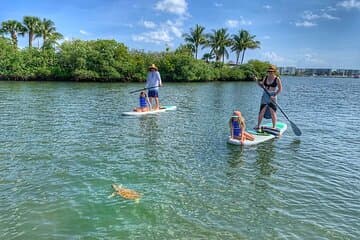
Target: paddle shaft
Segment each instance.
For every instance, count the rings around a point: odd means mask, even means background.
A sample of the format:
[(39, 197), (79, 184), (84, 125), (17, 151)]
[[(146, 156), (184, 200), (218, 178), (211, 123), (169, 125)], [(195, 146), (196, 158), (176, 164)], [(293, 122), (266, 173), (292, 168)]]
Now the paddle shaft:
[(271, 97), (272, 97), (271, 95), (265, 87), (261, 86), (263, 89), (267, 94), (270, 98), (271, 101), (276, 105), (286, 118), (289, 122), (291, 122), (287, 115), (285, 113), (277, 103), (277, 102), (274, 101)]
[(161, 86), (156, 86), (152, 87), (139, 89), (129, 92), (131, 94), (137, 92), (151, 89), (156, 88)]

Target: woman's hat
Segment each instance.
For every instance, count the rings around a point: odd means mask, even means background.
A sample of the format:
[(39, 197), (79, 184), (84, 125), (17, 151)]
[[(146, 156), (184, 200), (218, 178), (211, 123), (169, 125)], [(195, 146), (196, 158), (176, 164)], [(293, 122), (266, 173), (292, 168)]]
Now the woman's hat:
[(150, 70), (151, 69), (155, 69), (157, 72), (158, 68), (154, 65), (156, 64), (152, 64), (151, 67), (150, 65), (148, 69)]
[(276, 72), (276, 67), (273, 65), (271, 65), (269, 66), (267, 71), (270, 72)]

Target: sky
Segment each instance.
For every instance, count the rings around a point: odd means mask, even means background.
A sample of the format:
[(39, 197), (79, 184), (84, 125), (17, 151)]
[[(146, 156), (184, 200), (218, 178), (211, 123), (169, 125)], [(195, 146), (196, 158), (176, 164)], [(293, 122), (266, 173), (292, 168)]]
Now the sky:
[[(21, 22), (24, 16), (35, 16), (52, 20), (55, 24), (57, 31), (63, 34), (65, 40), (80, 39), (84, 40), (111, 39), (124, 43), (128, 48), (147, 51), (163, 51), (167, 48), (176, 49), (180, 44), (184, 44), (183, 34), (188, 32), (198, 24), (204, 27), (206, 34), (221, 28), (226, 28), (231, 35), (236, 34), (241, 30), (246, 30), (260, 42), (260, 49), (246, 50), (244, 62), (255, 58), (262, 61), (268, 61), (280, 67), (350, 69), (360, 69), (360, 0), (305, 0), (299, 1), (293, 0), (259, 1), (233, 0), (83, 0), (31, 0), (0, 0), (0, 22), (11, 20), (17, 20)], [(27, 47), (27, 39), (20, 37), (19, 42), (20, 47)], [(235, 61), (235, 54), (228, 50), (230, 54), (228, 61)], [(199, 53), (200, 57), (210, 49), (204, 49)]]

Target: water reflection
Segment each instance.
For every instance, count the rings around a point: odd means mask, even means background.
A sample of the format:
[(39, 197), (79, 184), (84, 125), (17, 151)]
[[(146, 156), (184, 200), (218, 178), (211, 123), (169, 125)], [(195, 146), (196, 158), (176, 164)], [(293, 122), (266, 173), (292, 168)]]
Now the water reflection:
[(147, 116), (142, 116), (138, 118), (139, 122), (139, 132), (143, 133), (141, 135), (146, 139), (148, 144), (151, 145), (153, 145), (154, 141), (159, 138), (159, 131), (162, 129), (159, 129), (157, 115), (151, 115)]
[(148, 159), (154, 159), (154, 156), (158, 156), (161, 152), (163, 148), (162, 144), (160, 143), (162, 134), (162, 129), (159, 127), (158, 122), (158, 115), (151, 115), (147, 116), (142, 116), (138, 118), (139, 122), (139, 134), (143, 139), (142, 143), (140, 147), (144, 149), (145, 149), (145, 157)]
[(274, 145), (274, 141), (272, 139), (270, 142), (262, 144), (262, 145), (257, 148), (256, 147), (257, 156), (256, 160), (256, 164), (259, 168), (260, 172), (259, 179), (263, 176), (269, 176), (274, 173), (275, 173), (277, 169), (273, 166), (272, 166), (271, 162), (275, 157)]
[(242, 146), (230, 146), (228, 145), (229, 152), (227, 161), (229, 165), (230, 168), (236, 168), (241, 167), (244, 163), (245, 162), (244, 155), (243, 156), (244, 147)]
[(294, 139), (290, 144), (290, 150), (291, 150), (295, 153), (296, 153), (300, 150), (301, 140), (299, 139)]

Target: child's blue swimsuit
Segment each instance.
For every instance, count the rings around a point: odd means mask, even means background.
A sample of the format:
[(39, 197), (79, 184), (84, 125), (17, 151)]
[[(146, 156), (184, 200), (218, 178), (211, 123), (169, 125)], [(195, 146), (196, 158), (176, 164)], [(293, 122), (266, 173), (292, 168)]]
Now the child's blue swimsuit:
[(241, 129), (240, 125), (238, 121), (232, 121), (233, 133), (233, 135), (239, 137), (241, 134)]
[(146, 97), (140, 97), (140, 107), (147, 107)]

